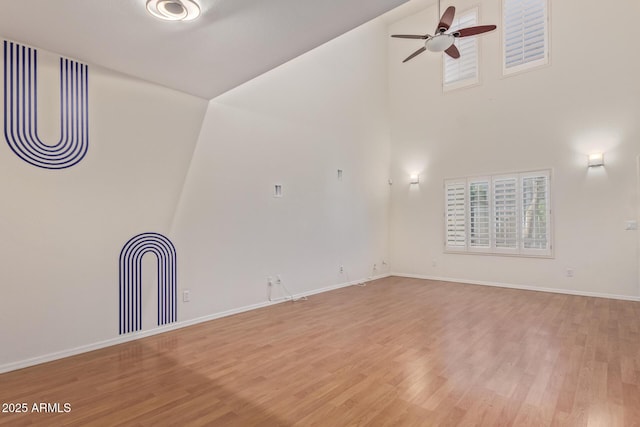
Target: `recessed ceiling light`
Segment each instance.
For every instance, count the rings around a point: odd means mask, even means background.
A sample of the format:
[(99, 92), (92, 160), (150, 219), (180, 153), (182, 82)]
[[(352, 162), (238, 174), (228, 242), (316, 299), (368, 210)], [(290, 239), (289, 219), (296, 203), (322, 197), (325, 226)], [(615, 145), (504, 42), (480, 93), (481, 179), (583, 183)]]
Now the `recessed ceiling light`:
[(147, 0), (146, 7), (148, 12), (152, 15), (160, 19), (171, 21), (189, 21), (197, 18), (200, 14), (200, 8), (194, 0)]

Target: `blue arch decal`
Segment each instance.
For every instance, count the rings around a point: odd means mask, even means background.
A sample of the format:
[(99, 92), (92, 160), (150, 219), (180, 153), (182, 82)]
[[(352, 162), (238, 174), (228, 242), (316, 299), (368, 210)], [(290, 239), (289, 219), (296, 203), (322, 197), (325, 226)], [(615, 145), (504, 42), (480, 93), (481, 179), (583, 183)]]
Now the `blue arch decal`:
[(38, 100), (37, 71), (37, 50), (4, 40), (4, 132), (5, 138), (11, 149), (18, 157), (30, 164), (44, 169), (63, 169), (73, 166), (81, 161), (87, 153), (89, 140), (88, 129), (88, 66), (68, 59), (60, 58), (60, 122), (61, 136), (56, 144), (45, 144), (38, 135), (37, 104)]
[(177, 293), (176, 252), (175, 247), (169, 239), (159, 233), (142, 233), (132, 238), (126, 243), (121, 251), (119, 261), (119, 333), (122, 334), (142, 330), (142, 257), (148, 253), (153, 253), (157, 257), (158, 293), (158, 307), (157, 322), (159, 326), (177, 321)]

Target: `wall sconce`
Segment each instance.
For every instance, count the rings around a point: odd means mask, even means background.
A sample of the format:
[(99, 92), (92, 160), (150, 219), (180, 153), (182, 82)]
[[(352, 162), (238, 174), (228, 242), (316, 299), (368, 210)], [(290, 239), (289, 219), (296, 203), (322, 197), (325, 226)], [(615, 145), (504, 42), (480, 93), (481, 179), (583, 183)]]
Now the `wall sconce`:
[(410, 177), (410, 184), (419, 184), (419, 174), (411, 174)]
[(599, 152), (601, 153), (594, 153), (589, 155), (588, 158), (588, 167), (595, 167), (604, 166), (604, 157), (603, 153)]

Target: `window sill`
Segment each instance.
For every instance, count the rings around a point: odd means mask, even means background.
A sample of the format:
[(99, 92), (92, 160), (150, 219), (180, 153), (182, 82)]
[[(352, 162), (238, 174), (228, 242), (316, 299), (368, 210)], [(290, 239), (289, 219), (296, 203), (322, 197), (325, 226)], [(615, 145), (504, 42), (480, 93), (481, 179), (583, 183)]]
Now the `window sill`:
[(445, 249), (442, 253), (448, 254), (471, 255), (494, 256), (502, 257), (521, 258), (527, 258), (550, 259), (555, 259), (554, 253), (548, 254), (513, 253), (497, 252), (477, 251), (469, 250), (455, 250)]

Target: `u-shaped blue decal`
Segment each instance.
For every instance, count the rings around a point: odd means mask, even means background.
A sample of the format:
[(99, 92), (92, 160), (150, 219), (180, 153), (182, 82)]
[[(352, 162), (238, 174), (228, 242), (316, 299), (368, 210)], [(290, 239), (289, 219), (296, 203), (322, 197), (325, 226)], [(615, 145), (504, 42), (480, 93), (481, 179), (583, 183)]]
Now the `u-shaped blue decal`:
[(60, 140), (55, 144), (45, 144), (38, 135), (38, 121), (37, 50), (4, 40), (4, 136), (12, 151), (23, 160), (37, 167), (49, 169), (62, 169), (70, 167), (81, 161), (87, 153), (89, 140), (88, 129), (88, 66), (68, 59), (60, 58)]
[(158, 295), (158, 326), (177, 321), (177, 293), (176, 252), (175, 247), (169, 239), (159, 233), (144, 233), (131, 238), (125, 245), (120, 254), (119, 264), (120, 268), (119, 293), (119, 333), (122, 334), (142, 330), (142, 257), (148, 253), (152, 253), (157, 257)]

